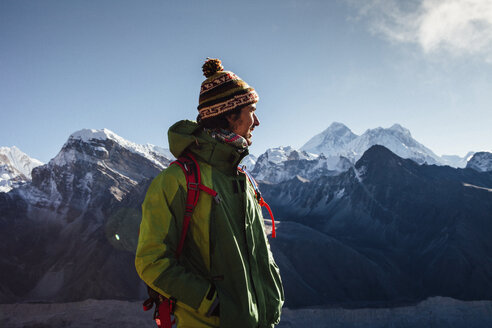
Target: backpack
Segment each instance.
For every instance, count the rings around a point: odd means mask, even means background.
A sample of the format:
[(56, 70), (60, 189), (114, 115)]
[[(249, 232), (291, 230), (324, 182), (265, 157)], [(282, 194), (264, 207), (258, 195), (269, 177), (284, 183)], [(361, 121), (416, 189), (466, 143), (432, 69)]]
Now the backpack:
[[(221, 201), (219, 194), (214, 190), (202, 184), (201, 183), (201, 177), (200, 168), (194, 156), (190, 153), (186, 153), (178, 158), (177, 160), (170, 163), (170, 166), (174, 164), (180, 166), (185, 176), (187, 184), (187, 197), (183, 222), (183, 226), (179, 243), (175, 254), (177, 259), (180, 257), (193, 212), (198, 202), (200, 191), (203, 191), (212, 196), (215, 201), (218, 205)], [(144, 311), (148, 311), (155, 305), (154, 315), (153, 317), (156, 323), (159, 328), (176, 328), (176, 323), (174, 315), (175, 305), (177, 301), (174, 297), (167, 298), (152, 289), (151, 287), (147, 286), (149, 297), (143, 304)], [(259, 190), (257, 183), (251, 175), (243, 168), (238, 167), (238, 171), (246, 175), (254, 189), (257, 200), (260, 206), (266, 207), (270, 215), (272, 222), (272, 238), (276, 238), (274, 218), (270, 207), (263, 199)]]

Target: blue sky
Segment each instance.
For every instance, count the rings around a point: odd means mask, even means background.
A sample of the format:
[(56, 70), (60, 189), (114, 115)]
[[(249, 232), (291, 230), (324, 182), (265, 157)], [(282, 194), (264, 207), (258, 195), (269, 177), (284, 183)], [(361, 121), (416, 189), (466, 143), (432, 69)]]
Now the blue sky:
[(226, 70), (233, 71), (256, 89), (260, 96), (257, 112), (262, 125), (255, 130), (251, 152), (258, 156), (268, 148), (283, 145), (299, 147), (334, 121), (345, 123), (354, 133), (361, 134), (368, 128), (385, 127), (398, 123), (409, 129), (415, 138), (438, 154), (457, 154), (463, 156), (467, 151), (492, 150), (492, 2), (485, 0), (345, 1), (108, 1), (48, 1), (0, 0), (0, 146), (16, 146), (31, 156), (45, 162), (55, 156), (70, 134), (83, 128), (107, 128), (135, 143), (150, 143), (167, 147), (167, 128), (179, 119), (195, 119), (200, 84), (203, 80), (201, 65), (206, 57), (220, 58)]

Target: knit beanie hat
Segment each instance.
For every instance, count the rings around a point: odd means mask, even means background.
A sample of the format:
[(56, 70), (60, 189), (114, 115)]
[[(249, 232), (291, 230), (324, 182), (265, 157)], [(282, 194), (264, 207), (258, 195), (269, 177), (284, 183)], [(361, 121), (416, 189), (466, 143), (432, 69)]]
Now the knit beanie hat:
[(200, 91), (198, 111), (201, 119), (205, 119), (213, 117), (234, 109), (255, 103), (259, 100), (259, 96), (254, 89), (232, 72), (228, 71), (224, 71), (220, 60), (207, 58), (202, 68), (206, 80), (202, 82)]

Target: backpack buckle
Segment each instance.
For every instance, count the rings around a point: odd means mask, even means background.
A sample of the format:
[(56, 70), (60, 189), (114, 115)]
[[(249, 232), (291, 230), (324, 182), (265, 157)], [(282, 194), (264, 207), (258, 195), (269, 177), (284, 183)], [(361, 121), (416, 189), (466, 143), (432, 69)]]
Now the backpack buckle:
[(198, 191), (199, 189), (199, 184), (197, 183), (192, 182), (188, 182), (188, 188), (189, 190)]
[(221, 200), (221, 199), (218, 193), (213, 197), (213, 198), (216, 203), (216, 204), (220, 204)]

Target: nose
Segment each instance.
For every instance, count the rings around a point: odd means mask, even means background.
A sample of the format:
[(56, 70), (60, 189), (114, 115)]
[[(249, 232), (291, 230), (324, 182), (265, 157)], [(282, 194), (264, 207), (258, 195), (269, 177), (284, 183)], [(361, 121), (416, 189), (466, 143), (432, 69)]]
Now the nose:
[(256, 114), (257, 113), (253, 113), (254, 122), (253, 125), (255, 126), (259, 126), (260, 124), (260, 122)]

